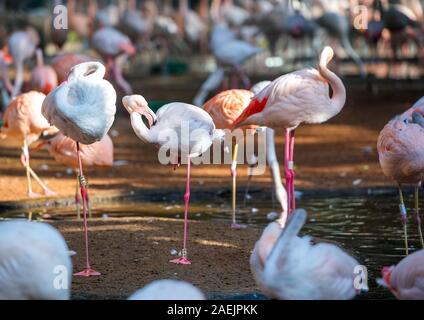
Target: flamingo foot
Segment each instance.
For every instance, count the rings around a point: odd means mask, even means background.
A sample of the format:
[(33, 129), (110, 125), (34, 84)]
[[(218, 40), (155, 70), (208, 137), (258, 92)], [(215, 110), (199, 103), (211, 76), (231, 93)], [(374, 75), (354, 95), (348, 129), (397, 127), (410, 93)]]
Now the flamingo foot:
[(49, 189), (44, 189), (44, 195), (49, 197), (54, 196), (58, 195), (57, 194), (57, 193)]
[(246, 229), (247, 227), (247, 225), (235, 223), (232, 223), (231, 225), (231, 229)]
[(43, 195), (40, 195), (40, 194), (30, 191), (32, 192), (29, 192), (27, 193), (28, 197), (32, 199), (39, 198)]
[(187, 258), (185, 257), (181, 257), (176, 259), (170, 260), (171, 263), (178, 264), (187, 265), (191, 265), (191, 261)]
[(101, 274), (101, 273), (94, 270), (95, 269), (87, 268), (80, 272), (76, 273), (74, 273), (74, 276), (86, 277), (95, 276), (100, 276)]

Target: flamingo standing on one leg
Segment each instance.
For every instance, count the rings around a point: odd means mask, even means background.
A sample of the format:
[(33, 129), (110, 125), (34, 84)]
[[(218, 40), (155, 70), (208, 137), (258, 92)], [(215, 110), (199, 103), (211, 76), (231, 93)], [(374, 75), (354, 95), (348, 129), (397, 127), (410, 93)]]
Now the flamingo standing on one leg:
[[(187, 177), (186, 192), (184, 196), (185, 205), (184, 220), (184, 237), (182, 253), (182, 257), (169, 262), (180, 264), (192, 264), (187, 255), (187, 233), (188, 213), (190, 194), (190, 177), (191, 159), (199, 156), (208, 150), (212, 144), (214, 139), (221, 139), (223, 136), (223, 131), (215, 129), (215, 125), (209, 114), (200, 108), (193, 105), (178, 102), (167, 104), (160, 108), (156, 114), (149, 108), (146, 100), (140, 95), (125, 96), (122, 101), (124, 106), (131, 116), (131, 124), (136, 134), (142, 141), (156, 145), (158, 147), (167, 147), (173, 157), (178, 158), (187, 157)], [(142, 116), (146, 117), (149, 124), (149, 128), (143, 123)]]
[(424, 110), (424, 98), (422, 98), (409, 109), (389, 122), (379, 134), (377, 146), (380, 163), (383, 173), (397, 182), (398, 186), (400, 201), (400, 212), (404, 231), (405, 249), (406, 255), (408, 255), (407, 220), (407, 214), (404, 202), (402, 190), (402, 184), (415, 184), (415, 211), (420, 239), (422, 247), (424, 248), (424, 244), (421, 226), (421, 220), (419, 212), (419, 188), (424, 177), (424, 151), (422, 150), (420, 141), (424, 138), (424, 120), (423, 116)]
[(32, 70), (31, 79), (31, 86), (32, 90), (40, 91), (47, 95), (55, 88), (57, 87), (58, 83), (57, 75), (53, 67), (44, 64), (43, 58), (43, 54), (41, 49), (37, 49), (36, 53), (37, 59), (37, 66)]
[(78, 276), (96, 276), (101, 274), (91, 268), (89, 258), (87, 216), (87, 205), (88, 201), (87, 188), (87, 183), (84, 175), (80, 144), (85, 144), (89, 145), (101, 140), (107, 133), (113, 124), (116, 111), (116, 93), (112, 85), (107, 81), (103, 79), (106, 71), (104, 66), (100, 63), (96, 62), (89, 62), (76, 65), (69, 74), (67, 82), (65, 82), (49, 94), (43, 103), (42, 112), (49, 122), (55, 125), (63, 134), (76, 142), (76, 146), (79, 172), (80, 190), (82, 200), (85, 236), (86, 254), (86, 268), (81, 272), (74, 274)]
[[(28, 300), (32, 299), (47, 300), (66, 300), (70, 298), (70, 287), (72, 280), (72, 263), (67, 245), (61, 234), (54, 228), (48, 224), (23, 221), (6, 221), (0, 223), (0, 300)], [(66, 276), (61, 281), (64, 286), (60, 288), (56, 286), (59, 273)]]
[(295, 211), (283, 230), (275, 221), (267, 227), (256, 244), (250, 259), (251, 269), (255, 279), (262, 291), (269, 297), (279, 299), (311, 299), (315, 300), (344, 299), (353, 299), (358, 292), (354, 287), (354, 280), (357, 275), (355, 268), (360, 265), (356, 260), (334, 244), (325, 243), (311, 244), (311, 238), (307, 236), (299, 237), (298, 234), (304, 225), (307, 216), (305, 211), (301, 209)]
[(396, 266), (386, 267), (382, 268), (382, 279), (377, 279), (377, 283), (386, 287), (390, 290), (397, 299), (404, 300), (424, 300), (424, 274), (423, 270), (424, 262), (424, 250), (419, 250), (409, 255), (400, 261)]
[(46, 196), (56, 195), (40, 179), (30, 166), (29, 145), (38, 140), (42, 134), (50, 131), (57, 130), (49, 124), (47, 120), (43, 116), (41, 110), (45, 95), (42, 93), (34, 91), (30, 91), (30, 92), (17, 96), (6, 109), (3, 118), (4, 124), (0, 131), (4, 136), (18, 139), (24, 142), (23, 143), (21, 161), (26, 170), (27, 180), (28, 196), (32, 198), (40, 196), (32, 191), (31, 177), (33, 177), (42, 188)]
[[(233, 123), (249, 104), (251, 99), (254, 95), (251, 91), (242, 89), (234, 89), (230, 90), (227, 90), (220, 93), (205, 103), (202, 108), (211, 115), (217, 129), (230, 129)], [(237, 140), (233, 148), (233, 163), (231, 167), (232, 185), (232, 222), (231, 227), (238, 229), (244, 227), (236, 222), (236, 189), (237, 167), (237, 160), (239, 143)], [(254, 134), (255, 127), (251, 126), (243, 129), (246, 129), (245, 135), (248, 133), (247, 129), (251, 129)]]
[[(80, 219), (80, 210), (81, 198), (79, 194), (80, 187), (79, 180), (80, 174), (78, 171), (77, 151), (75, 141), (67, 137), (60, 133), (59, 132), (56, 136), (38, 146), (39, 147), (46, 145), (49, 152), (55, 159), (56, 161), (77, 171), (77, 180), (75, 198), (78, 219)], [(85, 168), (90, 167), (112, 167), (114, 162), (114, 148), (113, 143), (109, 135), (105, 135), (101, 140), (90, 145), (80, 144), (80, 155), (82, 163)], [(91, 219), (91, 210), (87, 192), (87, 207), (89, 216)]]
[[(286, 131), (285, 158), (285, 173), (288, 192), (288, 205), (289, 215), (295, 208), (294, 179), (294, 130), (302, 123), (312, 124), (325, 122), (339, 113), (345, 104), (346, 98), (346, 91), (342, 81), (338, 76), (326, 67), (333, 57), (334, 51), (329, 47), (325, 47), (321, 54), (318, 70), (310, 68), (301, 70), (284, 75), (276, 79), (252, 99), (250, 104), (233, 124), (234, 128), (252, 124), (274, 128), (284, 127)], [(333, 96), (329, 97), (329, 84), (333, 91)]]

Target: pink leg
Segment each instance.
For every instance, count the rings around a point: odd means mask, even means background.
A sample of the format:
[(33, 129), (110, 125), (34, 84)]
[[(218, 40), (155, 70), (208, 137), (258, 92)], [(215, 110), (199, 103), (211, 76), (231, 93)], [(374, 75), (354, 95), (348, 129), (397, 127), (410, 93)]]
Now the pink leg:
[(228, 90), (228, 78), (227, 76), (225, 77), (224, 78), (222, 82), (221, 91), (225, 91)]
[(290, 152), (290, 130), (286, 129), (285, 140), (285, 154), (284, 158), (285, 174), (286, 185), (287, 193), (287, 206), (288, 214), (292, 213), (291, 212), (291, 197), (292, 199), (291, 190), (292, 192), (291, 183), (291, 172), (289, 164)]
[(190, 265), (191, 261), (187, 258), (187, 233), (188, 215), (188, 211), (190, 195), (190, 174), (191, 160), (192, 159), (188, 158), (187, 169), (187, 175), (186, 192), (184, 196), (185, 205), (184, 220), (184, 236), (182, 253), (182, 257), (175, 259), (174, 259), (169, 262), (177, 264)]
[(233, 70), (232, 69), (231, 78), (231, 88), (229, 89), (238, 89), (238, 73), (237, 69)]
[(238, 67), (238, 74), (243, 84), (244, 89), (249, 90), (251, 87), (251, 82), (247, 74), (243, 68)]
[(79, 142), (77, 142), (77, 153), (79, 169), (80, 191), (81, 193), (83, 212), (84, 229), (85, 237), (86, 263), (86, 269), (73, 275), (78, 276), (88, 277), (93, 276), (98, 276), (102, 274), (91, 268), (89, 260), (88, 228), (87, 219), (87, 190), (86, 188), (87, 184), (84, 176), (81, 158), (80, 155), (80, 151)]
[(291, 196), (292, 194), (291, 203), (291, 209), (293, 212), (296, 208), (295, 190), (294, 183), (295, 176), (294, 165), (294, 152), (295, 136), (295, 132), (293, 129), (290, 133), (290, 147), (289, 164), (289, 168), (291, 171)]

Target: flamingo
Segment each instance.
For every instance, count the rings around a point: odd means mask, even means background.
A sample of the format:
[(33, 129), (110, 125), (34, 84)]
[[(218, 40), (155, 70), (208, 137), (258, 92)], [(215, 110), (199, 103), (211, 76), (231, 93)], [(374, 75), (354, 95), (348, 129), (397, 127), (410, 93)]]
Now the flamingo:
[(165, 279), (163, 280), (158, 280), (150, 283), (143, 288), (137, 291), (128, 298), (128, 300), (204, 300), (206, 299), (203, 293), (197, 288), (190, 283), (183, 281), (176, 280), (172, 279)]
[(296, 300), (306, 300), (353, 299), (358, 292), (354, 287), (355, 268), (360, 265), (356, 260), (334, 244), (324, 243), (312, 244), (309, 236), (299, 237), (298, 234), (306, 221), (307, 215), (303, 208), (294, 212), (284, 229), (276, 222), (271, 223), (264, 231), (256, 245), (250, 259), (251, 269), (255, 279), (262, 291), (270, 298)]
[[(70, 288), (72, 280), (72, 263), (67, 245), (61, 234), (54, 228), (48, 224), (35, 222), (21, 221), (5, 221), (0, 223), (0, 300), (68, 300), (70, 297)], [(59, 275), (64, 277), (58, 280)]]
[(32, 191), (31, 176), (41, 186), (46, 196), (52, 196), (56, 193), (51, 191), (41, 180), (30, 166), (29, 145), (38, 140), (41, 135), (52, 133), (58, 129), (51, 126), (43, 116), (41, 110), (45, 95), (41, 92), (31, 91), (17, 96), (9, 105), (6, 109), (3, 117), (4, 123), (0, 133), (5, 137), (18, 139), (23, 142), (21, 161), (26, 170), (28, 195), (31, 199), (40, 196)]
[[(252, 91), (241, 89), (234, 89), (221, 92), (205, 103), (202, 108), (211, 116), (217, 129), (230, 129), (233, 123), (249, 104), (251, 99), (254, 95)], [(236, 222), (236, 195), (237, 161), (239, 142), (237, 140), (233, 147), (233, 160), (231, 168), (232, 184), (232, 222), (231, 227), (237, 229), (244, 227)], [(254, 133), (255, 128), (251, 126), (243, 129), (249, 129)]]
[(111, 78), (115, 80), (117, 84), (123, 91), (127, 95), (132, 94), (132, 89), (129, 83), (123, 77), (120, 63), (117, 62), (117, 58), (122, 55), (131, 55), (135, 54), (136, 50), (129, 38), (114, 28), (108, 27), (104, 27), (95, 32), (92, 38), (92, 46), (104, 59), (107, 63), (107, 69), (110, 74), (111, 72)]
[(103, 79), (106, 71), (105, 67), (99, 62), (86, 62), (78, 65), (72, 68), (67, 81), (63, 83), (48, 95), (45, 100), (42, 107), (42, 113), (50, 123), (56, 126), (63, 134), (76, 142), (77, 157), (78, 163), (80, 190), (82, 201), (85, 238), (86, 262), (86, 268), (82, 271), (75, 274), (77, 276), (98, 276), (100, 273), (91, 268), (89, 258), (88, 237), (87, 216), (87, 204), (88, 200), (87, 189), (87, 182), (84, 175), (80, 144), (84, 144), (89, 145), (101, 140), (107, 133), (113, 124), (116, 111), (116, 93), (112, 85), (107, 81)]
[(36, 53), (37, 59), (37, 66), (32, 70), (31, 77), (31, 86), (32, 90), (38, 91), (42, 92), (47, 95), (49, 93), (58, 85), (58, 81), (56, 72), (52, 67), (48, 65), (44, 65), (43, 56), (41, 49), (37, 49)]
[[(310, 68), (297, 71), (284, 75), (276, 79), (252, 99), (249, 105), (233, 124), (233, 128), (254, 124), (268, 127), (273, 129), (281, 127), (285, 128), (286, 132), (285, 157), (285, 174), (288, 193), (288, 209), (290, 214), (295, 208), (294, 181), (294, 130), (302, 123), (323, 123), (338, 114), (342, 109), (346, 100), (346, 91), (343, 83), (338, 76), (326, 67), (333, 57), (334, 51), (329, 47), (325, 47), (321, 54), (318, 70)], [(329, 97), (329, 84), (333, 91), (333, 96)]]
[[(37, 148), (45, 146), (49, 152), (54, 158), (56, 161), (75, 170), (77, 174), (77, 180), (75, 198), (77, 213), (77, 218), (80, 219), (80, 209), (81, 199), (79, 193), (79, 177), (77, 157), (77, 151), (75, 141), (60, 133), (59, 133), (47, 141), (40, 144)], [(82, 163), (85, 168), (90, 167), (98, 167), (102, 168), (107, 167), (112, 167), (114, 162), (114, 154), (113, 156), (114, 148), (113, 143), (109, 135), (106, 134), (101, 140), (90, 145), (80, 144), (80, 154)], [(88, 214), (91, 219), (91, 212), (90, 203), (87, 194), (87, 203)]]
[(424, 96), (401, 115), (397, 116), (393, 119), (383, 128), (378, 137), (377, 148), (379, 155), (379, 160), (383, 173), (390, 178), (397, 182), (400, 201), (400, 211), (404, 234), (405, 248), (406, 255), (408, 255), (407, 214), (402, 191), (402, 184), (415, 184), (415, 211), (421, 245), (424, 249), (424, 244), (421, 225), (421, 220), (419, 210), (419, 188), (424, 177), (424, 153), (417, 142), (424, 136), (424, 123), (422, 114), (424, 111)]
[(88, 0), (87, 13), (77, 12), (77, 5), (76, 0), (67, 0), (68, 16), (70, 29), (74, 31), (80, 39), (88, 39), (92, 35), (97, 7), (93, 0)]
[[(185, 204), (184, 219), (184, 236), (182, 253), (182, 257), (169, 261), (173, 263), (187, 265), (191, 264), (187, 254), (187, 234), (188, 214), (190, 194), (190, 179), (191, 159), (200, 156), (209, 149), (214, 140), (222, 139), (224, 135), (223, 131), (216, 129), (213, 120), (207, 112), (198, 107), (189, 104), (176, 102), (167, 104), (160, 108), (156, 114), (150, 109), (145, 98), (139, 95), (125, 96), (122, 101), (125, 108), (130, 114), (132, 127), (138, 138), (147, 143), (153, 144), (159, 148), (163, 147), (167, 147), (174, 158), (179, 159), (187, 158), (187, 174), (186, 191), (184, 197)], [(142, 116), (146, 117), (149, 124), (149, 128), (143, 123)]]
[(0, 81), (1, 101), (1, 105), (0, 112), (3, 113), (4, 109), (9, 105), (10, 101), (10, 96), (13, 90), (13, 86), (10, 80), (8, 70), (8, 65), (9, 65), (8, 61), (10, 58), (6, 55), (5, 55), (3, 51), (0, 51)]
[(58, 83), (60, 84), (66, 80), (71, 69), (75, 66), (82, 63), (87, 62), (94, 61), (97, 59), (85, 55), (73, 53), (65, 53), (67, 54), (62, 54), (55, 57), (52, 61), (52, 66), (56, 73), (58, 78)]
[(8, 47), (14, 63), (16, 68), (16, 73), (14, 85), (12, 95), (13, 98), (21, 93), (22, 87), (24, 80), (24, 62), (34, 56), (36, 49), (36, 47), (39, 41), (38, 35), (33, 29), (29, 29), (25, 31), (17, 31), (12, 34), (9, 39), (8, 43)]
[(241, 79), (244, 87), (248, 89), (250, 88), (251, 84), (249, 79), (242, 67), (245, 62), (257, 54), (262, 51), (262, 49), (254, 46), (242, 40), (238, 39), (234, 32), (223, 24), (217, 24), (212, 28), (210, 44), (210, 48), (219, 65), (226, 66), (230, 66), (235, 73), (232, 77), (232, 82), (231, 86), (234, 88), (239, 86), (235, 82), (237, 78)]
[(377, 283), (389, 289), (397, 299), (404, 300), (424, 300), (424, 276), (423, 272), (424, 258), (424, 250), (419, 250), (409, 255), (400, 261), (396, 266), (384, 267), (382, 270), (382, 279), (377, 279)]

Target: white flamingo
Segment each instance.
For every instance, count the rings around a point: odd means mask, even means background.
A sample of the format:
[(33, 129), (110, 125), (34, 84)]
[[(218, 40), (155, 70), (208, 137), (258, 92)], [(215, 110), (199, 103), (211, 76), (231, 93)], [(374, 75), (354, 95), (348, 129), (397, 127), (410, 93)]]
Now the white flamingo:
[[(61, 234), (54, 228), (48, 224), (23, 221), (6, 221), (0, 223), (0, 300), (66, 300), (70, 298), (70, 290), (72, 274), (72, 263), (67, 245)], [(59, 282), (57, 279), (61, 273), (63, 277)], [(55, 288), (55, 284), (61, 286)]]
[[(208, 150), (215, 139), (221, 139), (225, 136), (222, 130), (216, 130), (214, 123), (209, 114), (200, 108), (189, 104), (176, 102), (165, 105), (158, 110), (156, 114), (149, 108), (146, 100), (140, 95), (125, 96), (122, 101), (124, 106), (131, 116), (131, 124), (134, 131), (139, 138), (143, 141), (155, 145), (159, 148), (165, 145), (175, 159), (187, 158), (187, 179), (186, 192), (184, 198), (185, 202), (184, 223), (184, 240), (183, 244), (182, 257), (171, 261), (178, 264), (192, 264), (187, 255), (187, 230), (188, 210), (190, 194), (190, 175), (191, 159), (199, 156)], [(142, 116), (146, 117), (150, 126), (148, 127), (143, 123)]]
[(102, 140), (113, 124), (116, 111), (116, 93), (112, 85), (107, 81), (103, 79), (105, 75), (105, 68), (101, 63), (95, 62), (86, 62), (78, 65), (72, 68), (67, 81), (63, 83), (46, 97), (42, 107), (42, 113), (50, 123), (55, 125), (64, 135), (76, 141), (81, 196), (83, 205), (83, 213), (85, 234), (86, 250), (86, 269), (75, 275), (82, 276), (89, 276), (100, 275), (100, 273), (91, 269), (89, 259), (87, 217), (87, 208), (88, 204), (87, 185), (83, 171), (82, 160), (80, 154), (80, 143), (87, 145), (93, 144), (94, 142)]
[(137, 291), (128, 298), (128, 300), (205, 300), (204, 294), (197, 288), (190, 283), (183, 281), (176, 280), (172, 279), (164, 279), (155, 281), (147, 285), (143, 288)]

